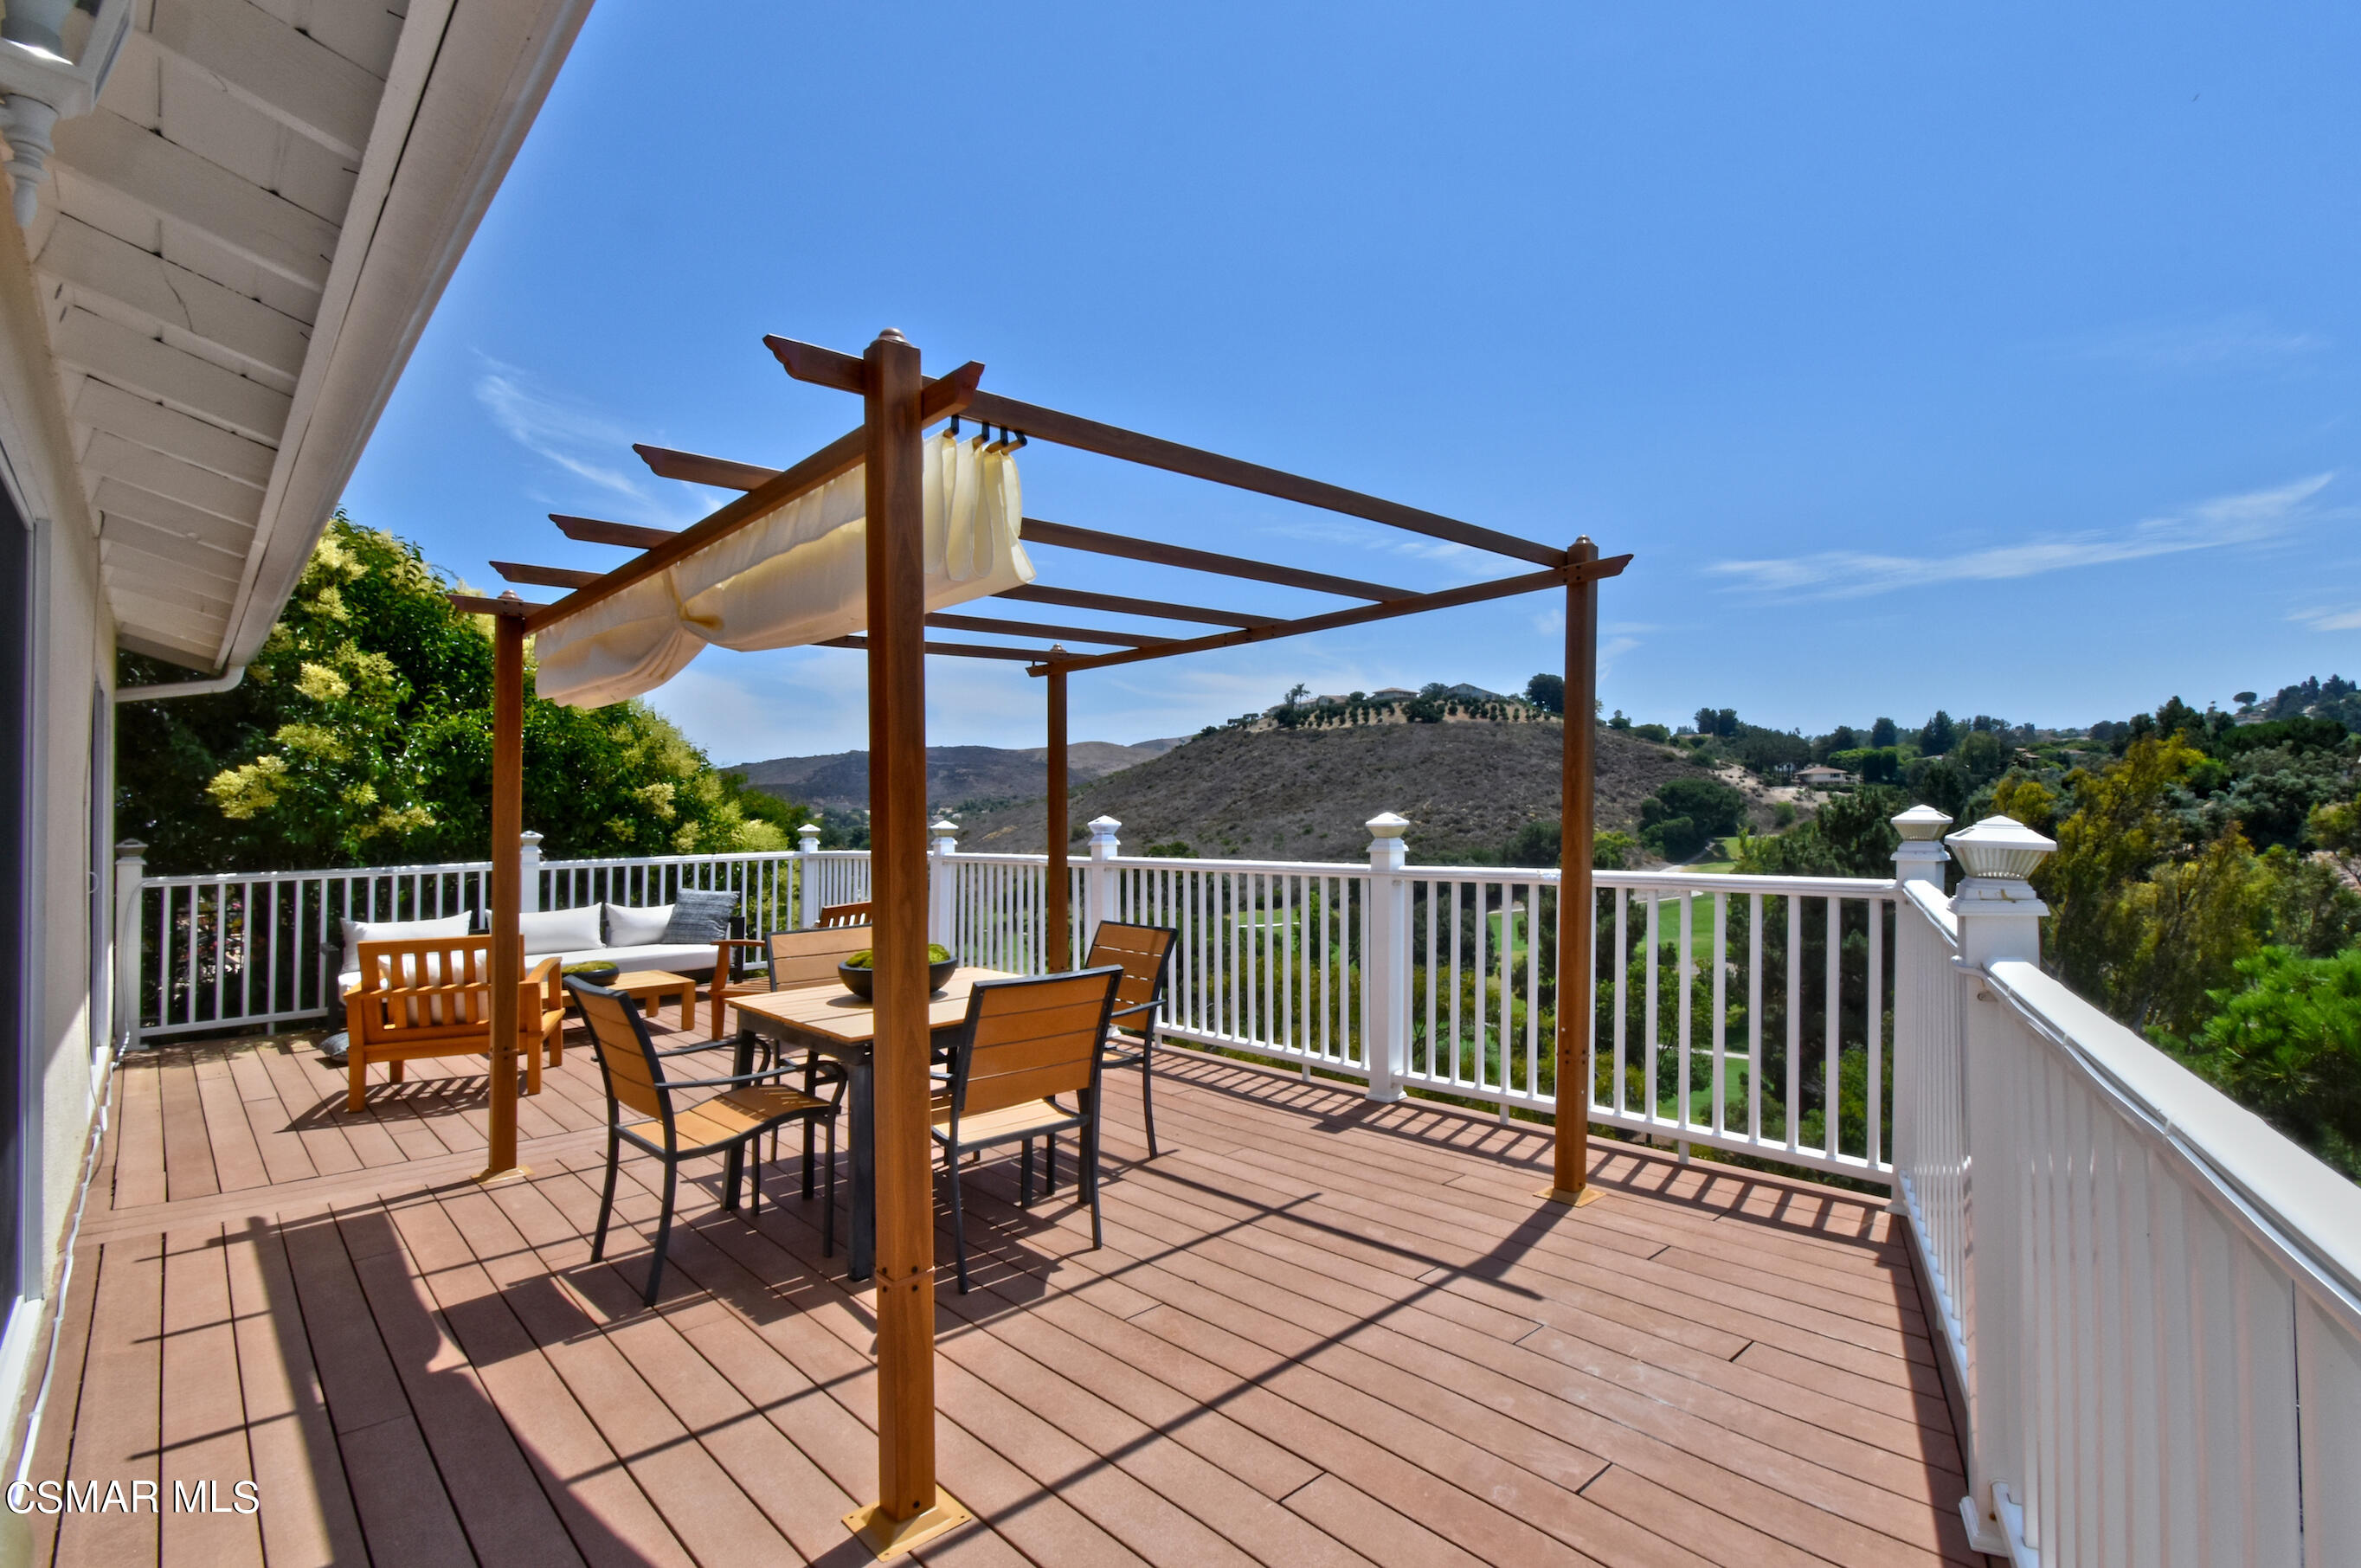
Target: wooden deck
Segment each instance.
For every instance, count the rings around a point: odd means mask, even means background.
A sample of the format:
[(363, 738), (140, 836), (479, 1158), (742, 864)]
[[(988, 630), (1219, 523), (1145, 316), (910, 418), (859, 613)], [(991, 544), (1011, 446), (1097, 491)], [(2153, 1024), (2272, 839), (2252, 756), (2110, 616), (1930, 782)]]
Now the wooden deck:
[[(1594, 1176), (1611, 1195), (1574, 1213), (1536, 1204), (1549, 1150), (1535, 1133), (1176, 1053), (1158, 1089), (1161, 1158), (1145, 1162), (1134, 1076), (1115, 1080), (1103, 1251), (1066, 1188), (1028, 1212), (1016, 1208), (1013, 1159), (987, 1166), (970, 1186), (977, 1289), (956, 1296), (943, 1249), (938, 1385), (942, 1479), (981, 1519), (923, 1552), (928, 1563), (1113, 1564), (1975, 1564), (1957, 1519), (1961, 1464), (1910, 1267), (1883, 1206), (1840, 1191), (1607, 1146)], [(767, 1202), (757, 1228), (713, 1208), (714, 1171), (687, 1194), (659, 1309), (640, 1307), (653, 1198), (626, 1161), (620, 1243), (599, 1266), (588, 1260), (603, 1148), (595, 1064), (577, 1048), (522, 1113), (531, 1182), (480, 1191), (483, 1080), (455, 1074), (379, 1090), (368, 1114), (341, 1113), (342, 1079), (299, 1036), (142, 1052), (115, 1075), (112, 1125), (84, 1213), (31, 1478), (159, 1483), (162, 1509), (35, 1516), (37, 1563), (859, 1563), (840, 1517), (874, 1496), (870, 1301), (819, 1259), (816, 1204)], [(173, 1512), (175, 1486), (210, 1480), (227, 1511), (241, 1480), (259, 1488), (259, 1512)]]

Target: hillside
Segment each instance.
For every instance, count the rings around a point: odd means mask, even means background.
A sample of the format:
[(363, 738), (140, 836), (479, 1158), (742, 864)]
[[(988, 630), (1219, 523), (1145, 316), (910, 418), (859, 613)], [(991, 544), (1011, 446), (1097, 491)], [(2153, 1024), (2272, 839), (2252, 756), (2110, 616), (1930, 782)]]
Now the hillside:
[[(979, 746), (930, 747), (928, 751), (928, 801), (942, 809), (970, 802), (1040, 798), (1046, 786), (1046, 748), (1007, 749)], [(869, 752), (859, 751), (825, 755), (779, 758), (723, 768), (766, 793), (823, 807), (865, 811), (869, 805)], [(1156, 740), (1127, 746), (1101, 740), (1071, 743), (1068, 766), (1073, 781), (1096, 779), (1158, 757), (1180, 743), (1178, 740)]]
[[(1356, 861), (1366, 857), (1366, 820), (1389, 809), (1408, 817), (1414, 861), (1496, 861), (1504, 842), (1527, 820), (1558, 818), (1561, 731), (1555, 724), (1459, 723), (1215, 732), (1075, 790), (1070, 817), (1078, 837), (1087, 820), (1108, 814), (1124, 823), (1121, 839), (1133, 852), (1178, 839), (1200, 855)], [(1701, 771), (1664, 747), (1602, 728), (1598, 734), (1598, 825), (1601, 830), (1635, 829), (1640, 802), (1664, 782)], [(983, 851), (1038, 852), (1044, 849), (1043, 802), (1037, 798), (961, 817), (962, 847)]]

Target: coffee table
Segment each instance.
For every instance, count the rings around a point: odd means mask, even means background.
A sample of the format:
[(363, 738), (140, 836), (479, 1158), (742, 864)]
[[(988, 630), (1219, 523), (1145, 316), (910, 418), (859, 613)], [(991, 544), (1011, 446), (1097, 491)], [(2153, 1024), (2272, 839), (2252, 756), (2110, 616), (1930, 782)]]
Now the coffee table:
[(655, 1010), (664, 997), (677, 995), (680, 1014), (680, 1029), (686, 1030), (691, 1027), (696, 1001), (697, 981), (692, 978), (665, 971), (626, 971), (609, 983), (608, 989), (631, 996), (639, 1003), (652, 1023), (656, 1022)]

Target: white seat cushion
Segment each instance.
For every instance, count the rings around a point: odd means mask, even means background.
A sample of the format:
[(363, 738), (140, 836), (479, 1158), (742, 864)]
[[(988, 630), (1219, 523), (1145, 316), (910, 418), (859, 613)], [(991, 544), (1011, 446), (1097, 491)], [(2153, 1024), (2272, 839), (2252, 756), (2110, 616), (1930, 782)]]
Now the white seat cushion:
[(600, 908), (607, 945), (618, 947), (648, 945), (660, 942), (673, 915), (674, 905), (637, 907), (601, 904)]
[(561, 967), (582, 963), (612, 963), (621, 970), (655, 970), (686, 974), (708, 973), (714, 965), (716, 951), (714, 945), (661, 944), (653, 943), (614, 948), (598, 947), (566, 951), (552, 955), (528, 953), (528, 968), (551, 955), (562, 959)]

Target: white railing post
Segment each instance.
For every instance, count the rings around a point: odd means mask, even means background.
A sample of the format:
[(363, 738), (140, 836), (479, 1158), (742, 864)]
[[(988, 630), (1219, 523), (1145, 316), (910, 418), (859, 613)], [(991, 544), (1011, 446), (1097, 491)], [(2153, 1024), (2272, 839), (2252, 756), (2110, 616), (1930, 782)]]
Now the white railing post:
[(111, 1044), (119, 1049), (137, 1039), (142, 1023), (140, 991), (145, 949), (141, 924), (141, 884), (145, 875), (144, 842), (126, 839), (116, 845), (114, 916), (112, 933), (113, 996), (111, 1014), (106, 1025)]
[(538, 912), (541, 906), (541, 875), (543, 834), (526, 829), (520, 837), (520, 907), (522, 912)]
[(950, 858), (956, 852), (958, 826), (945, 818), (931, 825), (928, 940), (956, 951), (955, 934), (957, 887), (957, 869)]
[(1959, 925), (1959, 1004), (1961, 1008), (1970, 1179), (1968, 1211), (1970, 1307), (1963, 1316), (1968, 1339), (1971, 1537), (1977, 1551), (2006, 1552), (2000, 1508), (2004, 1501), (2026, 1505), (2028, 1464), (2026, 1359), (2034, 1351), (2022, 1317), (2031, 1288), (2022, 1221), (2027, 1150), (2019, 1148), (2023, 1098), (2016, 1085), (2019, 1047), (2012, 1023), (1983, 981), (1988, 965), (2005, 959), (2039, 962), (2041, 916), (2049, 912), (2026, 879), (2057, 845), (2006, 816), (1989, 817), (1947, 839), (1966, 874), (1949, 905)]
[[(1897, 1214), (1908, 1212), (1904, 1174), (1913, 1169), (1916, 1153), (1916, 1109), (1926, 1044), (1921, 1036), (1926, 1025), (1916, 1007), (1920, 1000), (1943, 989), (1927, 983), (1933, 978), (1915, 971), (1933, 956), (1929, 944), (1917, 939), (1905, 924), (1916, 918), (1905, 894), (1896, 899), (1895, 1009), (1893, 1053), (1894, 1109), (1889, 1156), (1896, 1174), (1889, 1208)], [(1897, 888), (1912, 883), (1927, 883), (1939, 892), (1949, 857), (1938, 840), (1953, 818), (1922, 803), (1890, 819), (1902, 839), (1894, 855)]]
[(1115, 876), (1111, 862), (1119, 852), (1118, 833), (1122, 824), (1111, 817), (1103, 816), (1090, 822), (1089, 854), (1083, 928), (1086, 938), (1101, 923), (1116, 917)]
[(1368, 1076), (1367, 1099), (1393, 1102), (1406, 1094), (1397, 1079), (1408, 1061), (1408, 1037), (1411, 1003), (1411, 928), (1409, 880), (1405, 874), (1407, 818), (1387, 811), (1366, 823), (1372, 836), (1367, 850), (1370, 867), (1368, 952), (1365, 955), (1363, 982), (1368, 996), (1369, 1037), (1364, 1052)]
[(798, 907), (797, 925), (800, 929), (818, 927), (821, 901), (816, 858), (822, 829), (818, 824), (807, 823), (798, 829), (799, 853), (797, 861)]

